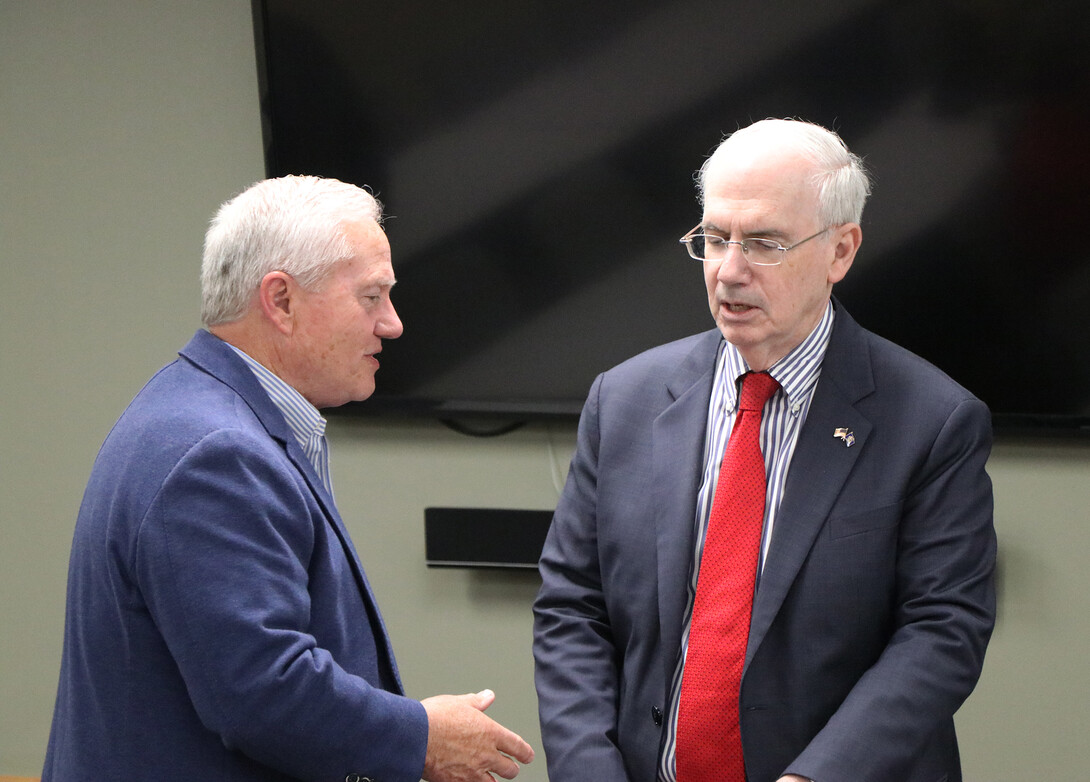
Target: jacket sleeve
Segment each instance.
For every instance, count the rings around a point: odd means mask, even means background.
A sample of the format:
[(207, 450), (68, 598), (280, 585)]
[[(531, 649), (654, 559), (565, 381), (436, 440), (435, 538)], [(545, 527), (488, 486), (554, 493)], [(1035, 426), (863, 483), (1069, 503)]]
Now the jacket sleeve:
[(294, 777), (309, 780), (344, 779), (347, 771), (390, 782), (417, 782), (422, 771), (427, 738), (427, 718), (421, 703), (374, 686), (361, 676), (347, 672), (308, 630), (312, 609), (307, 566), (315, 549), (315, 504), (300, 476), (291, 474), (279, 444), (243, 430), (220, 430), (209, 434), (189, 448), (163, 482), (142, 521), (131, 561), (140, 592), (177, 664), (200, 719), (226, 746)]
[(600, 376), (592, 387), (580, 421), (576, 453), (544, 547), (540, 563), (542, 586), (534, 606), (535, 623), (534, 638), (535, 672), (543, 741), (551, 780), (625, 782), (628, 778), (617, 742), (619, 686), (618, 655), (603, 593), (596, 532), (596, 507), (599, 434), (598, 429), (598, 399), (603, 381)]
[(955, 406), (927, 451), (919, 456), (898, 522), (891, 634), (881, 655), (856, 683), (827, 723), (786, 771), (824, 782), (864, 779), (905, 779), (937, 726), (947, 724), (978, 681), (995, 616), (994, 569), (996, 546), (992, 517), (992, 489), (985, 467), (991, 444), (990, 415), (979, 400), (968, 399)]

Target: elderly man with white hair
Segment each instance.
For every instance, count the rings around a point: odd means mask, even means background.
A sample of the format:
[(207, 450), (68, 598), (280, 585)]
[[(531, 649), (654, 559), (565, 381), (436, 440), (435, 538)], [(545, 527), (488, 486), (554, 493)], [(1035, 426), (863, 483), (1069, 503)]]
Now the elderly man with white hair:
[(414, 700), (405, 696), (381, 616), (357, 553), (334, 503), (321, 409), (371, 396), (383, 342), (403, 333), (390, 296), (395, 279), (378, 201), (360, 187), (317, 177), (286, 177), (258, 183), (222, 206), (206, 235), (202, 283), (204, 329), (140, 391), (110, 433), (96, 459), (76, 525), (69, 575), (67, 620), (58, 694), (43, 779), (184, 782), (300, 780), (402, 782), (513, 778), (534, 753), (522, 739), (483, 714), (495, 696), (490, 692)]
[(601, 375), (593, 384), (581, 418), (576, 454), (540, 561), (543, 584), (535, 605), (535, 650), (543, 743), (551, 778), (557, 782), (799, 782), (955, 782), (962, 778), (952, 716), (977, 682), (995, 615), (992, 490), (984, 468), (991, 444), (990, 415), (985, 405), (933, 366), (860, 327), (831, 292), (855, 262), (868, 181), (860, 161), (834, 133), (807, 122), (769, 119), (734, 132), (709, 157), (699, 175), (703, 219), (680, 240), (702, 269), (715, 329), (646, 352)]

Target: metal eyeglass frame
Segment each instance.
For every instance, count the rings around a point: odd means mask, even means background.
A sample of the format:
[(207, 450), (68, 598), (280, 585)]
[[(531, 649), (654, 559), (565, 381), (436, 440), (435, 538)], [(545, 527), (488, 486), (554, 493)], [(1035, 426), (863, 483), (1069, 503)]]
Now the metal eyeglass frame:
[[(709, 238), (721, 243), (724, 248), (724, 259), (728, 247), (733, 244), (739, 246), (747, 263), (759, 266), (779, 266), (787, 252), (827, 232), (834, 225), (829, 225), (817, 232), (788, 246), (783, 245), (773, 240), (762, 238), (752, 238), (741, 240), (729, 240), (715, 234), (701, 233), (702, 225), (698, 224), (678, 240), (685, 245), (691, 258), (704, 262), (719, 260), (699, 257), (693, 249), (692, 240), (698, 236), (703, 236), (706, 244)], [(761, 246), (770, 251), (777, 250), (780, 254), (780, 259), (773, 262), (763, 262), (751, 260), (749, 254), (752, 245)]]

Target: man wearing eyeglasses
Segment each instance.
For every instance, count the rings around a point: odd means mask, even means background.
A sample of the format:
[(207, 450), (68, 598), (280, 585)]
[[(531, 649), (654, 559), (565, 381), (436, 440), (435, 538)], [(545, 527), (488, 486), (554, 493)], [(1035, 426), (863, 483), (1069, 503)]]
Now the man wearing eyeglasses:
[(544, 749), (553, 781), (772, 782), (778, 780), (936, 782), (962, 779), (952, 716), (977, 682), (995, 615), (992, 491), (985, 467), (991, 444), (990, 414), (984, 404), (925, 361), (859, 327), (831, 292), (854, 262), (862, 237), (860, 221), (869, 186), (860, 160), (830, 131), (802, 121), (765, 120), (732, 134), (705, 163), (698, 179), (704, 218), (680, 240), (703, 268), (710, 308), (718, 328), (644, 353), (601, 375), (591, 389), (580, 423), (578, 445), (540, 562), (543, 584), (535, 605), (534, 646)]

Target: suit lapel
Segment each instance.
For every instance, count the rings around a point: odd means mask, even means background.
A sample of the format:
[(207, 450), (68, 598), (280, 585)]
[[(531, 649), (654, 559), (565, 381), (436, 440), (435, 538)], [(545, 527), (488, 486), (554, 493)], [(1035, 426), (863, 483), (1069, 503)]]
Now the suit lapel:
[(306, 457), (280, 411), (266, 393), (248, 366), (220, 339), (203, 330), (198, 332), (188, 345), (181, 351), (181, 355), (232, 388), (253, 412), (271, 437), (282, 444), (289, 459), (303, 476), (338, 535), (350, 553), (355, 568), (359, 566), (358, 560), (335, 504), (310, 462)]
[[(872, 391), (874, 386), (869, 354), (861, 329), (842, 307), (838, 307), (836, 320), (813, 399), (793, 455), (767, 558), (754, 604), (746, 661), (747, 666), (770, 627), (856, 461), (865, 449), (872, 423), (854, 408), (855, 402)], [(839, 428), (847, 428), (854, 436), (854, 443), (849, 447), (833, 433)]]
[(715, 330), (707, 333), (681, 363), (678, 370), (666, 382), (666, 392), (672, 401), (654, 422), (652, 427), (654, 462), (653, 508), (657, 527), (657, 568), (660, 629), (663, 644), (666, 682), (671, 680), (680, 643), (687, 596), (687, 586), (694, 549), (695, 500), (699, 487), (708, 408), (717, 352), (722, 336)]
[(282, 444), (289, 459), (304, 478), (323, 511), (325, 518), (334, 531), (342, 545), (372, 622), (376, 644), (385, 659), (387, 670), (384, 675), (389, 680), (390, 688), (403, 693), (403, 689), (385, 626), (375, 598), (349, 534), (332, 498), (296, 440), (280, 411), (268, 396), (251, 370), (227, 345), (207, 331), (200, 330), (179, 354), (233, 389), (250, 408), (272, 438)]

